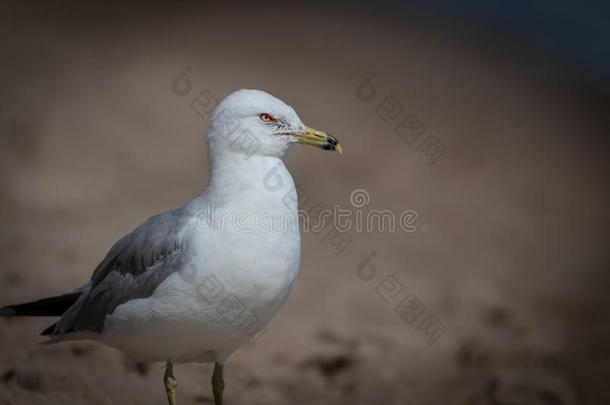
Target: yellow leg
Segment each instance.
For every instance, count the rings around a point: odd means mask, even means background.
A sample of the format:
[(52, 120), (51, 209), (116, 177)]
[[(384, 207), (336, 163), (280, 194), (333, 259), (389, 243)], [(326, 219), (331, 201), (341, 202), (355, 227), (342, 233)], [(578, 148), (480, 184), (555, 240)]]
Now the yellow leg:
[(212, 377), (212, 386), (215, 403), (215, 405), (223, 405), (223, 392), (224, 388), (223, 371), (223, 364), (215, 363), (214, 369)]
[(169, 405), (176, 405), (176, 399), (177, 381), (174, 375), (173, 370), (173, 364), (170, 360), (166, 364), (166, 370), (164, 376), (164, 385), (168, 400)]

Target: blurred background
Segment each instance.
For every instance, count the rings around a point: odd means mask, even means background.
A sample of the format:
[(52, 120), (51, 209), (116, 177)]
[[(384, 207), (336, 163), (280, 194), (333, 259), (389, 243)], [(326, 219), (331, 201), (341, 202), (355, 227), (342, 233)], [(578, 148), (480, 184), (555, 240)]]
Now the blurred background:
[[(338, 240), (323, 233), (304, 233), (301, 272), (290, 300), (257, 343), (234, 354), (226, 368), (226, 401), (231, 404), (549, 404), (609, 404), (610, 360), (608, 213), (610, 54), (610, 14), (603, 4), (568, 2), (394, 1), (279, 3), (198, 2), (193, 4), (113, 3), (78, 4), (5, 2), (0, 6), (0, 186), (1, 305), (59, 294), (85, 283), (112, 243), (150, 216), (187, 202), (206, 185), (207, 165), (203, 135), (209, 116), (193, 106), (202, 91), (219, 99), (238, 88), (261, 88), (293, 105), (303, 121), (336, 134), (345, 149), (343, 155), (296, 147), (285, 160), (302, 192), (302, 208), (349, 207), (354, 189), (368, 198), (365, 209), (417, 212), (414, 232), (350, 232), (348, 240)], [(0, 405), (43, 404), (166, 404), (160, 384), (162, 365), (137, 365), (110, 347), (84, 342), (41, 347), (38, 334), (52, 319), (0, 319)], [(179, 366), (179, 404), (212, 404), (209, 365)]]

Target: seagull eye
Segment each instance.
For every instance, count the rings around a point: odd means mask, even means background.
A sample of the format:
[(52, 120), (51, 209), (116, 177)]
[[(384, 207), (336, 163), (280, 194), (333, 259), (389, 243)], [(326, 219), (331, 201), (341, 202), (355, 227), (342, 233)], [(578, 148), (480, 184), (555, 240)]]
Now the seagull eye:
[(273, 117), (270, 115), (266, 113), (263, 113), (259, 115), (260, 120), (265, 123), (269, 123), (275, 121)]

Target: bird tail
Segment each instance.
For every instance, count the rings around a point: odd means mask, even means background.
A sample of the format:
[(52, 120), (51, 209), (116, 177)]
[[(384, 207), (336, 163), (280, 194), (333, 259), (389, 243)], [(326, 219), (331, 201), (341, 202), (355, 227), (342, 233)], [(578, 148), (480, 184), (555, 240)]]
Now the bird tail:
[(82, 292), (74, 292), (54, 297), (46, 298), (31, 302), (15, 305), (7, 306), (0, 308), (0, 316), (60, 316), (76, 302), (81, 293)]

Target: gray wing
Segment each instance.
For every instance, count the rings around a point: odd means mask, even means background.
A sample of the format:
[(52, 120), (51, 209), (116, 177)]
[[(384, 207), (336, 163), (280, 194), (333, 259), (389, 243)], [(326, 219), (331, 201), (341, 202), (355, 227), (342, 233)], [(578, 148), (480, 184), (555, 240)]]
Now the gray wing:
[(62, 316), (53, 329), (53, 335), (81, 331), (102, 332), (105, 317), (114, 311), (117, 306), (134, 299), (149, 297), (163, 280), (171, 274), (183, 268), (190, 259), (185, 253), (186, 245), (185, 232), (190, 223), (182, 208), (173, 211), (151, 217), (129, 234), (120, 239), (111, 249), (95, 270), (89, 283), (75, 304)]

